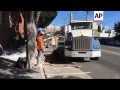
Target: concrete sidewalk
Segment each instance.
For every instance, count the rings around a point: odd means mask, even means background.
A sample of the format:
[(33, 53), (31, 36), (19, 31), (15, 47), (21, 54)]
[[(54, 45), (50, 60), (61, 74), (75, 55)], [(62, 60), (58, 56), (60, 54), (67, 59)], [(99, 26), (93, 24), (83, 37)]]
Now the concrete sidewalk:
[(21, 53), (19, 52), (12, 53), (13, 51), (10, 51), (11, 53), (10, 55), (6, 55), (0, 56), (0, 79), (42, 79), (41, 71), (40, 68), (36, 69), (33, 69), (29, 71), (28, 70), (18, 69), (15, 67), (14, 66), (15, 62), (17, 61), (19, 57), (25, 57), (26, 55), (25, 51)]
[(87, 74), (92, 72), (86, 72), (82, 71), (80, 66), (78, 67), (75, 66), (75, 65), (68, 63), (65, 62), (60, 60), (56, 60), (59, 58), (57, 57), (56, 59), (53, 55), (53, 57), (49, 56), (51, 57), (48, 56), (54, 51), (51, 49), (46, 49), (46, 53), (45, 54), (49, 52), (50, 54), (46, 57), (46, 61), (50, 63), (51, 64), (45, 65), (43, 65), (43, 69), (44, 73), (46, 79), (92, 79), (92, 77), (91, 77)]
[[(88, 73), (92, 73), (90, 72), (85, 72), (80, 69), (80, 67), (76, 67), (75, 65), (69, 63), (69, 64), (66, 63), (60, 60), (55, 60), (58, 59), (54, 57), (53, 59), (53, 57), (49, 57), (49, 55), (51, 55), (53, 51), (53, 49), (48, 49), (44, 50), (47, 51), (45, 53), (47, 57), (46, 58), (45, 64), (47, 62), (49, 63), (46, 65), (43, 64), (42, 66), (43, 70), (43, 72), (45, 79), (91, 79), (93, 78), (89, 76)], [(53, 63), (55, 64), (51, 64), (51, 62)], [(48, 53), (48, 57), (47, 55)]]
[[(26, 55), (25, 51), (23, 52), (18, 52), (12, 53), (8, 55), (6, 55), (0, 56), (0, 79), (93, 79), (87, 74), (91, 72), (85, 72), (80, 69), (80, 67), (76, 67), (70, 64), (50, 64), (46, 62), (42, 64), (41, 64), (39, 68), (30, 70), (31, 71), (18, 69), (14, 67), (15, 62), (17, 61), (19, 57), (25, 57)], [(51, 50), (46, 52), (49, 53), (47, 52), (51, 53), (53, 51)], [(12, 52), (11, 50), (10, 52)]]
[(59, 64), (51, 66), (50, 65), (44, 66), (43, 65), (43, 69), (45, 74), (46, 79), (92, 79), (92, 77), (91, 77), (86, 73), (91, 73), (89, 72), (85, 72), (80, 69), (80, 67), (75, 67), (70, 65)]

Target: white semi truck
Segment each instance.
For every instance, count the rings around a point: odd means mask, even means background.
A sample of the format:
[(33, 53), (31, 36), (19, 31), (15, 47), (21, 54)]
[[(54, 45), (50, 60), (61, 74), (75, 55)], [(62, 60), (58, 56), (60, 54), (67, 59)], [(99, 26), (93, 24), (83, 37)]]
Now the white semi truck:
[(91, 58), (95, 60), (99, 60), (99, 57), (101, 57), (101, 46), (99, 41), (96, 37), (96, 40), (95, 37), (96, 31), (97, 33), (100, 32), (101, 28), (101, 27), (99, 24), (98, 27), (97, 32), (96, 30), (93, 30), (93, 23), (95, 22), (88, 20), (70, 20), (70, 23), (66, 26), (65, 27), (65, 47), (64, 49), (65, 57), (76, 57), (83, 58), (85, 60), (89, 60), (87, 61), (91, 60)]

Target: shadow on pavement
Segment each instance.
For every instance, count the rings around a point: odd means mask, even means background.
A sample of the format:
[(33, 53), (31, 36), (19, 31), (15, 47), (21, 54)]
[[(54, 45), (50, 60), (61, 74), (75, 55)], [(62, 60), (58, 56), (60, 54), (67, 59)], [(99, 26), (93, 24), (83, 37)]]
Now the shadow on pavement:
[(84, 79), (82, 78), (81, 78), (74, 76), (62, 77), (64, 76), (55, 76), (51, 78), (46, 78), (49, 79)]
[(83, 60), (84, 59), (76, 58), (68, 58), (64, 56), (64, 48), (63, 47), (59, 47), (55, 49), (52, 53), (53, 54), (46, 55), (48, 54), (45, 55), (46, 59), (45, 61), (50, 63), (53, 64), (71, 64), (73, 62), (82, 62), (80, 63), (88, 62)]
[(38, 71), (33, 70), (29, 71), (24, 69), (25, 70), (19, 69), (18, 70), (15, 66), (14, 68), (15, 61), (12, 61), (12, 60), (0, 57), (0, 79), (32, 79), (32, 77), (27, 75), (34, 73), (38, 73)]

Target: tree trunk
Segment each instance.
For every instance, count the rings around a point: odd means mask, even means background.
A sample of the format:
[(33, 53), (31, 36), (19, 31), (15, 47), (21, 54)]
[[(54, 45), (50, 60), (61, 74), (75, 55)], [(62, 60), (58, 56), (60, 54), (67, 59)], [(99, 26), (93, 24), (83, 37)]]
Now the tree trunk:
[(34, 11), (28, 11), (25, 15), (25, 30), (26, 34), (25, 32), (26, 36), (26, 51), (27, 65), (27, 69), (31, 69), (32, 67), (32, 62), (34, 58), (36, 45), (36, 28), (34, 22)]

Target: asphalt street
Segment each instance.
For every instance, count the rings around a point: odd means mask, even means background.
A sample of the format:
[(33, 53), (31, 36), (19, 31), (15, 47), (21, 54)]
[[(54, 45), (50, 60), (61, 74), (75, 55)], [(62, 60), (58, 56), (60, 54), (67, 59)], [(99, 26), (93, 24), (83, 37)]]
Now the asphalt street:
[(102, 55), (98, 61), (95, 61), (93, 60), (89, 62), (83, 62), (77, 59), (78, 60), (73, 59), (72, 63), (74, 63), (76, 65), (81, 66), (81, 69), (86, 72), (90, 72), (89, 75), (94, 79), (120, 79), (120, 47), (107, 46), (101, 45), (102, 51)]

